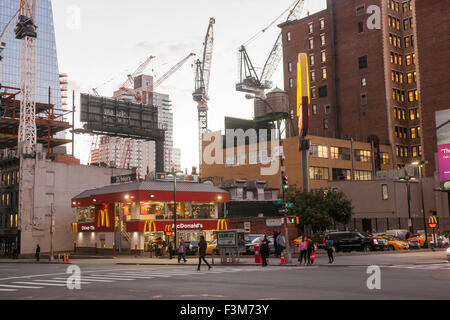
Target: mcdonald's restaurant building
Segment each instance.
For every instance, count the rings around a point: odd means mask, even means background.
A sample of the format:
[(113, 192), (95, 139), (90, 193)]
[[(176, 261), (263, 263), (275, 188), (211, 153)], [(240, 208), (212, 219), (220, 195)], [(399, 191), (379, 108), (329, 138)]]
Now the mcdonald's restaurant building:
[[(102, 188), (85, 191), (72, 199), (72, 207), (76, 212), (77, 220), (72, 223), (71, 232), (75, 235), (77, 248), (114, 249), (118, 251), (134, 250), (136, 247), (140, 252), (147, 251), (156, 244), (173, 241), (174, 229), (174, 182), (152, 181), (143, 181), (124, 184), (106, 186)], [(177, 240), (183, 239), (186, 241), (199, 240), (200, 235), (204, 235), (207, 241), (213, 240), (213, 231), (229, 229), (229, 222), (223, 219), (229, 197), (228, 192), (208, 184), (177, 182), (176, 189)]]

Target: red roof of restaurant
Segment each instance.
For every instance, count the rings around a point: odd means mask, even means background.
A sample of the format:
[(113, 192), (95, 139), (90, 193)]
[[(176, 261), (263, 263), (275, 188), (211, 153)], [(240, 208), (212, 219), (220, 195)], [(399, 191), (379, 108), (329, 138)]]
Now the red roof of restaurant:
[[(169, 202), (173, 200), (173, 191), (174, 186), (173, 182), (153, 181), (143, 181), (130, 183), (111, 185), (95, 189), (87, 190), (76, 196), (72, 200), (72, 207), (122, 202), (141, 201)], [(229, 195), (227, 191), (208, 184), (193, 183), (187, 182), (177, 182), (176, 189), (176, 197), (178, 202), (229, 202)]]

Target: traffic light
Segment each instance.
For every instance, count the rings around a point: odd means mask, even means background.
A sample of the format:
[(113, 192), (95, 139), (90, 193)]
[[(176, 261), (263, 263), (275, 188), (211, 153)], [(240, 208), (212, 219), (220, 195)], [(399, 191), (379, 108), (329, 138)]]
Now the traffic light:
[(284, 175), (283, 174), (282, 181), (282, 186), (284, 190), (287, 190), (289, 187), (288, 177)]

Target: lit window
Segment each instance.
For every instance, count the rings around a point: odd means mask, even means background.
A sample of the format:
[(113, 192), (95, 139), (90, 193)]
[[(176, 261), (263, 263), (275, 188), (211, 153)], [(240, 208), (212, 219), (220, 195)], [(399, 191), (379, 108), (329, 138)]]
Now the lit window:
[(287, 41), (291, 41), (291, 33), (289, 32), (287, 32)]
[(288, 64), (288, 72), (292, 72), (292, 64), (290, 61)]
[(364, 76), (361, 80), (361, 85), (362, 87), (366, 87), (367, 84), (366, 79)]
[(325, 46), (326, 44), (326, 40), (325, 35), (321, 35), (321, 46)]
[(327, 70), (328, 69), (324, 68), (322, 70), (322, 79), (327, 79)]
[(314, 66), (315, 58), (314, 60), (314, 55), (310, 55), (310, 66)]
[(313, 115), (316, 115), (317, 113), (317, 105), (312, 105), (312, 111)]
[(313, 71), (315, 70), (311, 71), (310, 75), (311, 73), (311, 81), (315, 81), (315, 71)]
[(416, 128), (411, 128), (410, 131), (411, 139), (415, 139), (417, 138), (416, 133)]
[(311, 24), (308, 24), (308, 30), (310, 34), (313, 33), (313, 23), (309, 23)]
[(309, 39), (309, 49), (314, 49), (314, 40), (313, 39)]
[(324, 51), (322, 51), (322, 56), (321, 54), (322, 58), (322, 61), (323, 63), (326, 62), (326, 52)]
[(415, 117), (416, 113), (415, 109), (411, 109), (410, 112), (410, 120), (415, 120)]
[(320, 22), (320, 28), (322, 31), (325, 27), (325, 23), (324, 19), (321, 19)]

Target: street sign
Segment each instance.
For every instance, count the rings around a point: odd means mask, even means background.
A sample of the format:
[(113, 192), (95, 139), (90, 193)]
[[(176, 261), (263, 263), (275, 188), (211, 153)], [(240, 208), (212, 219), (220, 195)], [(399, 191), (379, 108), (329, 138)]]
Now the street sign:
[(279, 209), (279, 211), (277, 211), (281, 214), (284, 214), (288, 212), (287, 209)]
[(278, 200), (277, 199), (276, 204), (282, 205), (284, 202), (283, 200)]
[(134, 173), (132, 174), (119, 176), (111, 177), (111, 184), (120, 183), (125, 183), (135, 181), (137, 180), (137, 176), (136, 173)]
[(286, 206), (288, 208), (294, 208), (294, 204), (292, 203), (287, 203)]

